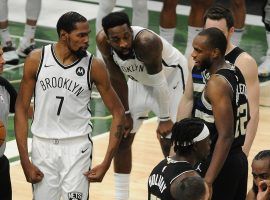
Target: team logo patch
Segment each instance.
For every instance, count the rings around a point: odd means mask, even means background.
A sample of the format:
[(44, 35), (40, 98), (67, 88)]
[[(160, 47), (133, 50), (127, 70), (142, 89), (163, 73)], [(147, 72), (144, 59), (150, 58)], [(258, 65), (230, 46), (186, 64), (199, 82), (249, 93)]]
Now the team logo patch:
[(83, 76), (85, 73), (85, 69), (82, 67), (78, 67), (76, 70), (76, 74), (79, 76)]
[(68, 199), (71, 200), (82, 200), (83, 194), (84, 193), (78, 192), (72, 192), (68, 193)]

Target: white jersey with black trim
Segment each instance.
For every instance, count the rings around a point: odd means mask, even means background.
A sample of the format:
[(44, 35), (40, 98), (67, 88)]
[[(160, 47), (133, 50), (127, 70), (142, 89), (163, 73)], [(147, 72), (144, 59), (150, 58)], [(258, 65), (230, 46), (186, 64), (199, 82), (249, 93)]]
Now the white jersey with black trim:
[[(133, 31), (133, 40), (143, 31), (149, 31), (157, 35), (161, 40), (163, 45), (162, 56), (162, 64), (165, 75), (167, 78), (172, 72), (173, 74), (177, 67), (178, 68), (182, 71), (183, 81), (185, 84), (188, 71), (187, 66), (187, 61), (183, 54), (164, 39), (152, 31), (148, 29), (137, 26), (131, 26), (131, 27)], [(114, 50), (112, 50), (112, 54), (114, 62), (119, 66), (123, 73), (127, 75), (130, 78), (143, 84), (144, 85), (152, 85), (150, 84), (149, 83), (149, 75), (146, 70), (146, 68), (143, 62), (142, 62), (136, 57), (135, 53), (135, 51), (133, 56), (127, 59), (121, 59)]]
[(36, 83), (34, 97), (34, 115), (31, 130), (34, 135), (39, 137), (46, 138), (61, 139), (75, 137), (89, 134), (92, 130), (92, 125), (90, 121), (91, 113), (90, 109), (91, 87), (90, 76), (92, 57), (93, 57), (88, 51), (86, 57), (82, 58), (67, 66), (63, 66), (58, 60), (54, 51), (54, 45), (48, 45), (43, 48), (41, 60), (36, 79)]

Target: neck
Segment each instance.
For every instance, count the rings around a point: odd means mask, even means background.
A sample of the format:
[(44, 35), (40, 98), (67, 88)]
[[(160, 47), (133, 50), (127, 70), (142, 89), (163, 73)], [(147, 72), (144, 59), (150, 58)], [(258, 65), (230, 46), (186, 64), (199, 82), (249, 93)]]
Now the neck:
[(57, 58), (59, 62), (60, 62), (64, 65), (69, 65), (75, 62), (78, 58), (73, 54), (72, 53), (68, 48), (67, 46), (60, 42), (57, 42), (54, 46), (54, 50)]
[(213, 64), (211, 66), (208, 71), (209, 71), (210, 75), (215, 73), (217, 71), (222, 68), (224, 68), (228, 67), (227, 63), (225, 61), (224, 57), (222, 57), (213, 62)]
[(236, 46), (234, 45), (230, 42), (228, 42), (228, 43), (225, 55), (226, 55), (232, 51)]
[(176, 154), (171, 157), (173, 160), (180, 161), (185, 161), (189, 162), (193, 167), (195, 165), (197, 161), (196, 160), (194, 155), (193, 154), (192, 152), (190, 155), (180, 155)]

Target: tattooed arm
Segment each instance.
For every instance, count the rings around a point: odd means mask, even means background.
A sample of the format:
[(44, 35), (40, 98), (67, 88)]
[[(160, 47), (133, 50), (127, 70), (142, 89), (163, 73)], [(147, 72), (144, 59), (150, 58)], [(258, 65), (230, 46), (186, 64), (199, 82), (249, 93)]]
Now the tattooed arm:
[(89, 181), (94, 182), (101, 182), (105, 174), (109, 168), (112, 160), (121, 140), (123, 134), (124, 128), (125, 117), (123, 105), (121, 103), (120, 99), (119, 99), (111, 85), (107, 71), (104, 64), (101, 60), (94, 58), (91, 71), (91, 81), (94, 82), (101, 96), (104, 103), (111, 113), (113, 117), (110, 131), (109, 142), (106, 154), (102, 163), (91, 170), (85, 173)]

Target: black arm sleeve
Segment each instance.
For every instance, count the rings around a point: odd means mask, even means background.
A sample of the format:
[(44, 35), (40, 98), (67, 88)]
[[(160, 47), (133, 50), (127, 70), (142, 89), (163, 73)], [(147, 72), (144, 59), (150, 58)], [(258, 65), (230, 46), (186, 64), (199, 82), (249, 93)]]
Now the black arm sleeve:
[(15, 104), (17, 96), (17, 92), (13, 86), (4, 78), (0, 76), (0, 85), (4, 86), (8, 92), (10, 96), (10, 113), (14, 113), (15, 111)]

